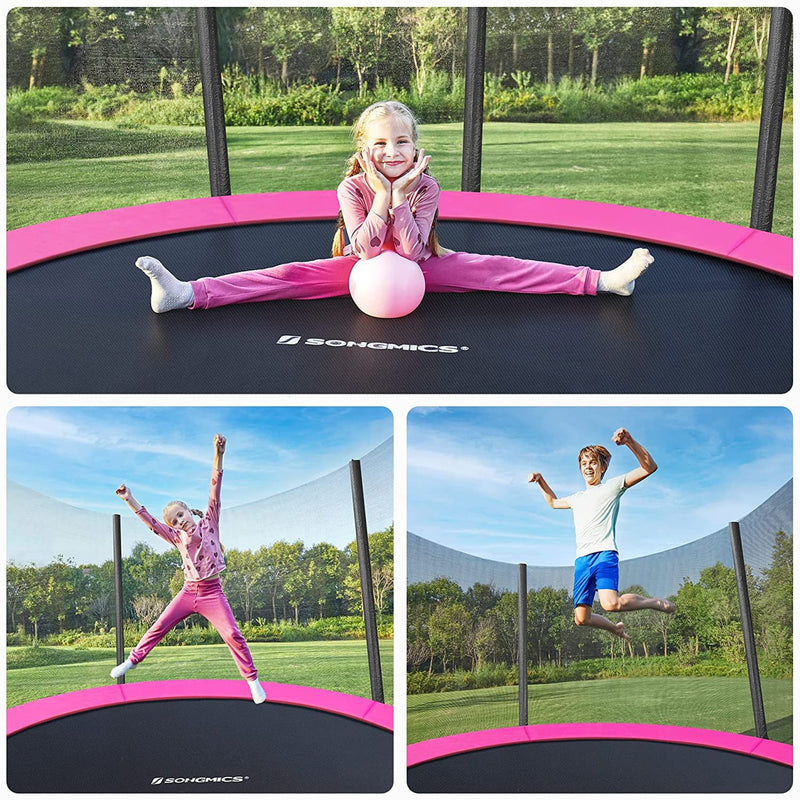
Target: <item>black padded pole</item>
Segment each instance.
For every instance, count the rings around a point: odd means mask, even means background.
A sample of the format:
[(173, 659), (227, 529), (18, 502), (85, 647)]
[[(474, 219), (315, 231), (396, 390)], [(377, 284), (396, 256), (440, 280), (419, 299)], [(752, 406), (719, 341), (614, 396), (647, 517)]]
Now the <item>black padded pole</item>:
[(772, 228), (786, 85), (790, 54), (792, 14), (788, 9), (775, 7), (771, 10), (769, 35), (762, 106), (750, 227), (770, 232)]
[(519, 563), (518, 568), (518, 672), (519, 694), (519, 725), (528, 725), (528, 695), (527, 672), (527, 565)]
[[(116, 664), (122, 663), (125, 659), (124, 642), (122, 571), (121, 518), (119, 514), (114, 514), (112, 527), (113, 531), (113, 554), (114, 576), (116, 633)], [(125, 684), (125, 675), (116, 679), (118, 684)]]
[(486, 23), (487, 8), (468, 7), (467, 16), (467, 30), (465, 76), (465, 94), (461, 191), (479, 192), (481, 184), (482, 133), (483, 115)]
[(761, 738), (767, 738), (767, 730), (753, 628), (751, 609), (749, 598), (739, 522), (729, 522), (730, 536), (737, 586), (744, 639), (744, 643), (754, 718), (756, 735)]
[(215, 8), (196, 8), (196, 15), (206, 135), (211, 196), (225, 196), (231, 194), (222, 88), (220, 73)]
[(362, 600), (365, 624), (372, 699), (377, 702), (384, 703), (384, 696), (375, 605), (372, 587), (372, 578), (365, 505), (360, 460), (350, 460), (350, 473), (359, 567)]

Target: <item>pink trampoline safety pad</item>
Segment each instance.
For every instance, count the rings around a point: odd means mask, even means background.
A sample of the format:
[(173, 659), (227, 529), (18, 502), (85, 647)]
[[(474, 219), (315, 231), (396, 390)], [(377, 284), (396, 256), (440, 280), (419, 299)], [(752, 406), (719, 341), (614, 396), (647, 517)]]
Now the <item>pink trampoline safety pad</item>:
[[(673, 213), (593, 202), (532, 196), (444, 191), (440, 197), (440, 219), (548, 227), (629, 238), (642, 246), (657, 244), (704, 253), (788, 277), (792, 276), (792, 238), (740, 226)], [(335, 219), (339, 210), (335, 190), (238, 195), (170, 201), (90, 213), (45, 222), (9, 231), (7, 235), (7, 268), (9, 272), (58, 257), (114, 244), (182, 232), (259, 223)]]
[[(249, 688), (244, 680), (176, 680), (142, 682), (98, 687), (35, 700), (7, 710), (7, 735), (58, 718), (99, 708), (130, 703), (186, 699), (239, 699), (252, 701)], [(393, 707), (369, 699), (323, 689), (262, 681), (267, 697), (267, 702), (301, 706), (352, 718), (391, 731), (393, 727)]]
[(636, 724), (606, 723), (583, 723), (511, 727), (464, 733), (410, 744), (407, 749), (407, 765), (411, 767), (421, 763), (461, 753), (508, 745), (547, 741), (590, 739), (621, 739), (670, 743), (708, 747), (757, 757), (791, 766), (793, 762), (793, 747), (787, 744), (740, 734), (685, 727)]

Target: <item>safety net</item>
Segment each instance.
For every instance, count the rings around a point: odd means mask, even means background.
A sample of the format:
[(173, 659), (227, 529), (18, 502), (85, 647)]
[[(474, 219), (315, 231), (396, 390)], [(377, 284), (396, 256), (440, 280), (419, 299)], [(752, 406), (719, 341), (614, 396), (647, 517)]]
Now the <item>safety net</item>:
[[(595, 598), (594, 611), (615, 622), (624, 620), (628, 642), (603, 631), (573, 624), (573, 567), (525, 567), (527, 586), (527, 704), (520, 710), (518, 679), (518, 565), (486, 560), (408, 533), (408, 738), (411, 743), (458, 733), (525, 724), (605, 722), (681, 726), (756, 735), (745, 655), (743, 629), (729, 526), (680, 547), (620, 562), (620, 592), (672, 599), (678, 608), (673, 616), (649, 608), (624, 614), (603, 611)], [(792, 484), (791, 480), (739, 522), (768, 737), (779, 741), (792, 742)]]

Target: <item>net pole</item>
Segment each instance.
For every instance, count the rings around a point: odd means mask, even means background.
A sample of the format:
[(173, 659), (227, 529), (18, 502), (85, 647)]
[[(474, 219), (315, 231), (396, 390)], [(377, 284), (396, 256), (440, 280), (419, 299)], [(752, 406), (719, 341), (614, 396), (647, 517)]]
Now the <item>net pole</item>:
[[(119, 514), (114, 514), (112, 520), (113, 552), (114, 580), (116, 632), (116, 664), (122, 663), (125, 659), (124, 644), (123, 603), (122, 572), (121, 518)], [(117, 684), (125, 684), (125, 675), (116, 679)]]
[(231, 193), (222, 87), (220, 73), (217, 31), (215, 9), (197, 7), (196, 16), (206, 138), (211, 196), (227, 196)]
[(462, 176), (461, 191), (479, 192), (481, 183), (482, 134), (484, 91), (485, 47), (487, 8), (468, 7), (467, 16), (467, 30), (465, 76), (465, 95), (462, 160)]
[(384, 697), (375, 604), (372, 588), (372, 577), (364, 496), (360, 460), (350, 460), (350, 468), (351, 488), (354, 514), (363, 612), (365, 627), (372, 699), (377, 702), (384, 703)]
[(756, 735), (760, 738), (767, 739), (767, 730), (763, 700), (760, 681), (748, 588), (747, 583), (740, 528), (739, 522), (730, 522), (729, 527), (732, 550), (744, 639), (744, 643), (755, 726)]
[(519, 563), (518, 568), (518, 673), (519, 695), (519, 726), (528, 725), (528, 695), (527, 672), (527, 565)]
[(774, 206), (787, 76), (790, 58), (791, 28), (792, 14), (787, 8), (773, 7), (770, 16), (770, 25), (756, 165), (750, 227), (768, 232), (772, 230)]

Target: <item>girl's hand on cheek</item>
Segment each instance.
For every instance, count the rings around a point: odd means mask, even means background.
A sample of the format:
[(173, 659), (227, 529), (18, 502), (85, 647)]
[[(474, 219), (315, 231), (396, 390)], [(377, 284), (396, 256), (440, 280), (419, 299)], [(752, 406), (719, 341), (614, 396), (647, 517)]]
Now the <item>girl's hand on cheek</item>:
[(366, 177), (368, 185), (377, 193), (389, 193), (391, 189), (391, 183), (384, 175), (377, 170), (372, 160), (370, 148), (366, 148), (356, 155), (357, 160), (363, 171)]
[(420, 149), (418, 153), (417, 160), (409, 171), (395, 180), (392, 186), (393, 195), (395, 199), (395, 205), (399, 204), (398, 200), (401, 202), (405, 200), (405, 194), (414, 187), (419, 176), (428, 166), (430, 162), (430, 156), (425, 155), (424, 149)]

